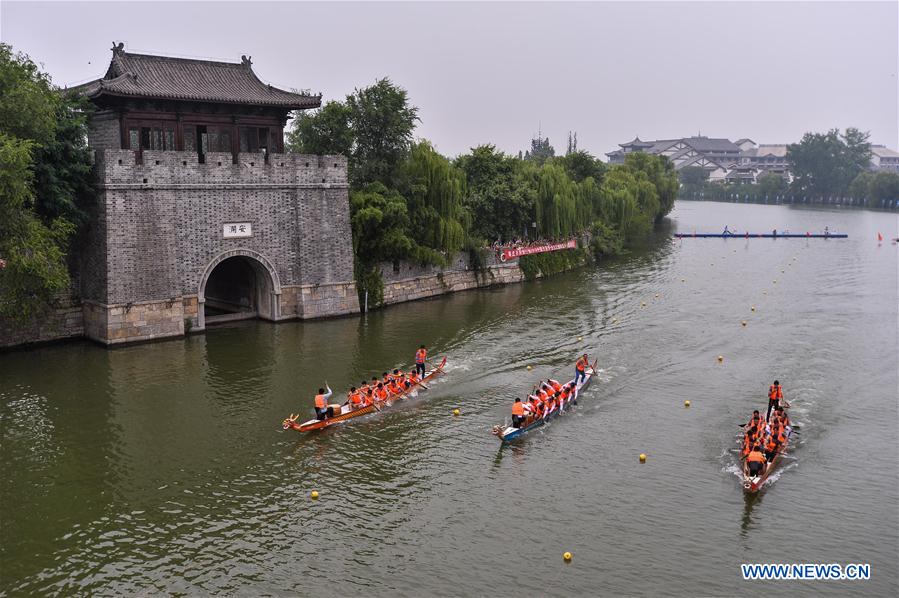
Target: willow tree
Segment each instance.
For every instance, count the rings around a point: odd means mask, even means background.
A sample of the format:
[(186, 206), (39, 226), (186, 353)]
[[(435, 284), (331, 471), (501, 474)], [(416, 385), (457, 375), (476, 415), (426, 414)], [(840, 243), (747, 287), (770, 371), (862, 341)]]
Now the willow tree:
[(601, 202), (601, 217), (604, 222), (618, 230), (622, 236), (626, 236), (637, 216), (638, 206), (634, 191), (636, 186), (636, 181), (633, 175), (622, 167), (612, 167), (606, 175), (600, 188)]
[(561, 166), (549, 163), (542, 168), (539, 178), (535, 208), (539, 234), (544, 237), (557, 237), (566, 236), (574, 233), (578, 230), (577, 213), (577, 187)]
[(463, 247), (469, 222), (462, 202), (465, 189), (465, 174), (436, 151), (428, 141), (422, 141), (413, 145), (408, 159), (403, 167), (402, 174), (403, 186), (408, 203), (411, 226), (410, 233), (419, 244), (439, 252), (454, 253)]

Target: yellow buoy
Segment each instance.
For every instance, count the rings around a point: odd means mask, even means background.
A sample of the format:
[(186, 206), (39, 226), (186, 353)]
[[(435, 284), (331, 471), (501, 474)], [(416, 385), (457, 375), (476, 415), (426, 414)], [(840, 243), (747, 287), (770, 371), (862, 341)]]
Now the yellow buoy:
[(710, 266), (714, 266), (714, 263), (711, 263)]
[(655, 295), (655, 298), (659, 298), (660, 296), (659, 292), (658, 294), (657, 292)]
[(757, 311), (756, 310), (755, 306), (751, 306), (751, 311), (753, 312)]
[(767, 295), (767, 290), (763, 290), (763, 295)]
[(646, 306), (646, 302), (641, 302), (641, 307), (645, 307)]
[(313, 490), (310, 495), (313, 500), (317, 500), (319, 497), (319, 492), (315, 490)]
[(722, 355), (718, 355), (717, 359), (719, 363), (720, 362), (723, 362), (724, 358)]
[(685, 400), (684, 402), (684, 406), (686, 407), (690, 407), (691, 403), (690, 400)]
[(782, 273), (785, 273), (785, 270), (782, 270)]
[(530, 371), (532, 370), (532, 366), (531, 365), (527, 365), (526, 368), (529, 372)]
[(579, 336), (578, 339), (578, 341), (582, 341), (583, 339), (583, 338)]
[(617, 323), (618, 321), (618, 319), (617, 318), (613, 318), (612, 323)]
[(639, 460), (641, 463), (645, 463), (647, 457), (646, 454), (641, 453), (639, 456)]
[(570, 552), (567, 552), (563, 553), (563, 559), (567, 562), (571, 561), (572, 557), (572, 555)]
[(681, 281), (684, 282), (685, 282), (685, 278), (682, 278)]
[(459, 416), (461, 412), (460, 413), (460, 408), (459, 410), (458, 408), (453, 410), (453, 415), (455, 416)]
[(741, 325), (745, 327), (747, 325), (747, 321), (746, 320), (742, 320), (741, 323)]

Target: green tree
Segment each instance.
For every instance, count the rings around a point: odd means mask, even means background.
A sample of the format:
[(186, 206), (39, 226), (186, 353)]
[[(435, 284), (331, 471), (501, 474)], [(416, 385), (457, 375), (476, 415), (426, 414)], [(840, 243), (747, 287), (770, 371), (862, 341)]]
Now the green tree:
[(768, 197), (772, 198), (778, 195), (784, 194), (788, 189), (788, 185), (784, 177), (776, 173), (766, 173), (759, 176), (755, 188), (751, 190), (756, 195), (762, 197)]
[(837, 128), (824, 133), (806, 133), (800, 143), (787, 145), (787, 157), (794, 175), (793, 190), (814, 197), (822, 197), (842, 194), (847, 192), (853, 180), (868, 167), (871, 156), (869, 134), (850, 127), (841, 135)]
[(354, 250), (359, 259), (367, 263), (406, 259), (413, 254), (415, 242), (407, 235), (410, 223), (406, 199), (396, 191), (388, 189), (381, 183), (371, 183), (361, 190), (353, 191), (350, 195), (351, 216)]
[(555, 156), (555, 151), (548, 138), (543, 138), (539, 136), (531, 140), (531, 148), (529, 151), (525, 152), (524, 159), (532, 161), (539, 165), (543, 165), (548, 160)]
[(850, 196), (860, 200), (870, 198), (870, 185), (874, 178), (874, 173), (869, 171), (864, 171), (857, 175), (850, 185), (849, 190)]
[[(676, 172), (672, 163), (666, 156), (653, 155), (640, 152), (635, 152), (627, 155), (625, 159), (624, 168), (635, 174), (638, 183), (637, 188), (637, 198), (645, 214), (653, 221), (658, 221), (670, 212), (673, 208), (679, 186)], [(648, 182), (649, 186), (642, 184)]]
[(678, 171), (678, 179), (681, 184), (687, 186), (698, 186), (704, 184), (709, 179), (709, 171), (700, 166), (687, 166)]
[(470, 153), (457, 157), (455, 165), (465, 173), (467, 192), (463, 200), (464, 205), (472, 217), (470, 234), (481, 239), (492, 240), (497, 239), (508, 240), (526, 235), (533, 217), (535, 195), (524, 172), (531, 164), (504, 154), (491, 145), (482, 145), (472, 149)]
[(85, 205), (90, 201), (92, 184), (83, 115), (76, 100), (62, 96), (52, 85), (49, 78), (26, 55), (14, 52), (9, 45), (0, 44), (0, 223), (0, 257), (5, 265), (0, 268), (0, 314), (26, 319), (41, 311), (51, 304), (56, 293), (68, 287), (70, 279), (66, 263), (66, 252), (76, 223), (85, 221)]
[(583, 150), (574, 150), (561, 157), (554, 158), (554, 162), (560, 165), (564, 168), (571, 179), (579, 183), (589, 177), (593, 178), (595, 182), (600, 183), (607, 168), (607, 165), (593, 156), (588, 152)]
[(418, 109), (410, 104), (406, 90), (394, 84), (386, 77), (371, 86), (357, 90), (346, 98), (349, 111), (349, 122), (354, 138), (350, 164), (351, 183), (357, 188), (378, 180), (388, 186), (395, 185), (399, 168), (409, 153), (418, 116)]
[(409, 201), (412, 237), (421, 245), (440, 252), (451, 253), (461, 249), (465, 241), (468, 220), (462, 204), (462, 198), (465, 191), (465, 173), (454, 166), (448, 159), (436, 152), (429, 142), (422, 141), (413, 145), (409, 157), (402, 169), (403, 188)]
[(288, 150), (295, 153), (321, 155), (328, 154), (339, 154), (349, 157), (352, 152), (354, 141), (354, 133), (350, 126), (350, 110), (346, 103), (335, 101), (330, 101), (316, 111), (304, 111), (297, 114), (291, 129), (287, 134), (287, 144)]
[(899, 174), (885, 171), (880, 171), (875, 174), (871, 180), (869, 189), (871, 199), (877, 202), (884, 200), (894, 200), (899, 199)]

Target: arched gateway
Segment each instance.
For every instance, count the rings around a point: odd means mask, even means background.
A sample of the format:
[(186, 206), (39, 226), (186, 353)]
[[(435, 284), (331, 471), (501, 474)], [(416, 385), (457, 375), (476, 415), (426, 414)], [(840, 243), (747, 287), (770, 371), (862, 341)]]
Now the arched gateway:
[(283, 128), (291, 111), (320, 107), (321, 97), (285, 91), (262, 83), (254, 74), (250, 58), (233, 63), (133, 54), (117, 43), (105, 77), (73, 89), (90, 99), (96, 107), (90, 122), (89, 141), (96, 154), (98, 181), (98, 217), (91, 227), (80, 270), (86, 336), (107, 344), (119, 343), (182, 335), (189, 329), (198, 330), (217, 318), (258, 317), (273, 321), (356, 313), (360, 310), (355, 289), (345, 157), (283, 153)]
[(281, 318), (280, 309), (281, 284), (277, 271), (269, 259), (257, 252), (243, 247), (221, 253), (208, 264), (201, 278), (197, 294), (198, 301), (197, 318), (199, 327), (203, 328), (208, 324), (217, 321), (241, 319), (257, 317), (275, 322)]

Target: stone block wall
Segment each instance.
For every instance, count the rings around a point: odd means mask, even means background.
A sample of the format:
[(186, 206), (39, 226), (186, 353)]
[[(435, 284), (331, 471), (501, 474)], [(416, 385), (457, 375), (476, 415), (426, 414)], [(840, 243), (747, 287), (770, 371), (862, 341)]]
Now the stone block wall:
[[(105, 342), (154, 338), (184, 331), (184, 317), (190, 318), (195, 328), (203, 329), (203, 287), (212, 267), (226, 255), (242, 255), (259, 264), (259, 271), (271, 276), (271, 294), (276, 307), (269, 319), (321, 317), (357, 312), (345, 157), (273, 154), (240, 153), (236, 165), (230, 153), (207, 153), (203, 165), (195, 152), (145, 151), (140, 155), (130, 150), (107, 150), (97, 153), (97, 165), (100, 178), (99, 212), (84, 259), (82, 293), (95, 307), (89, 312), (93, 322), (85, 328), (92, 338)], [(181, 308), (164, 307), (166, 324), (136, 316), (119, 321), (111, 316), (112, 311), (130, 305), (156, 305), (181, 304)], [(224, 224), (245, 222), (252, 225), (252, 237), (223, 239)], [(104, 332), (95, 313), (98, 305), (108, 310)], [(156, 310), (141, 308), (154, 318)], [(300, 290), (284, 292), (294, 286)]]
[(403, 262), (397, 264), (387, 263), (381, 264), (381, 274), (384, 281), (384, 304), (387, 305), (437, 296), (444, 294), (494, 285), (520, 282), (525, 279), (516, 259), (502, 264), (491, 250), (484, 250), (486, 266), (479, 273), (471, 268), (467, 254), (461, 253), (452, 256), (447, 267), (427, 266)]
[(41, 316), (30, 321), (24, 322), (7, 318), (0, 318), (0, 348), (6, 348), (20, 345), (81, 337), (84, 333), (84, 328), (82, 314), (82, 306), (73, 294), (68, 293), (60, 297), (58, 307)]

